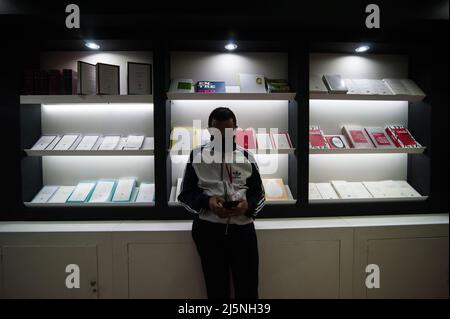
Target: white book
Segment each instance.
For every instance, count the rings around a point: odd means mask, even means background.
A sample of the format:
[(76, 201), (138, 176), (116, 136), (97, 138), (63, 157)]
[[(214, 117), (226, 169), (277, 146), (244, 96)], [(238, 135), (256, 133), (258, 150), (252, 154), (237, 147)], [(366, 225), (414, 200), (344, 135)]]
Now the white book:
[(135, 186), (136, 182), (136, 178), (122, 178), (118, 180), (112, 199), (113, 202), (126, 202), (130, 201), (132, 193), (133, 193)]
[(31, 150), (44, 150), (55, 140), (57, 136), (55, 135), (43, 135), (45, 136), (41, 136), (37, 142), (32, 146)]
[(417, 192), (414, 188), (405, 181), (399, 180), (391, 181), (389, 181), (388, 187), (390, 187), (390, 192), (394, 192), (392, 193), (397, 196), (394, 197), (421, 197), (421, 194)]
[(115, 184), (115, 181), (99, 180), (101, 181), (98, 181), (92, 194), (89, 200), (89, 202), (97, 203), (110, 201)]
[(336, 74), (324, 74), (323, 76), (323, 80), (330, 93), (333, 93), (346, 94), (348, 90), (346, 86), (345, 82), (341, 77), (340, 75)]
[(335, 190), (331, 184), (332, 183), (316, 183), (316, 186), (319, 193), (323, 199), (339, 199), (339, 197)]
[(53, 149), (54, 150), (69, 150), (79, 136), (78, 134), (66, 134), (68, 135), (64, 135), (58, 143)]
[(150, 183), (141, 183), (139, 189), (138, 194), (136, 198), (136, 202), (145, 203), (149, 203), (154, 201), (155, 185), (156, 184)]
[(333, 187), (336, 191), (339, 196), (343, 199), (357, 199), (372, 198), (372, 196), (369, 192), (361, 182), (355, 182), (337, 181), (333, 181), (331, 182)]
[(407, 95), (424, 96), (426, 95), (415, 82), (409, 79), (399, 79), (387, 78), (382, 80), (389, 88), (395, 95)]
[(381, 198), (396, 197), (396, 194), (390, 193), (387, 187), (386, 188), (388, 181), (366, 181), (362, 183), (364, 184), (364, 185), (374, 198)]
[(256, 136), (257, 145), (258, 149), (264, 150), (273, 149), (271, 138), (269, 133), (257, 133)]
[(272, 141), (275, 149), (284, 149), (284, 150), (288, 149), (292, 149), (292, 144), (290, 140), (289, 135), (288, 133), (271, 133)]
[(265, 80), (264, 76), (259, 74), (249, 74), (241, 73), (239, 75), (241, 92), (244, 93), (266, 93)]
[(99, 138), (99, 136), (97, 135), (88, 135), (84, 136), (78, 145), (77, 144), (76, 150), (92, 150), (92, 149)]
[(120, 140), (120, 136), (105, 136), (104, 135), (103, 140), (99, 148), (99, 150), (115, 150)]
[(177, 181), (176, 192), (175, 197), (175, 201), (178, 202), (178, 196), (181, 192), (183, 178), (178, 178)]
[(343, 79), (348, 90), (347, 94), (362, 94), (362, 92), (357, 84), (354, 79)]
[(129, 135), (126, 140), (125, 144), (123, 147), (124, 151), (125, 149), (129, 150), (131, 149), (138, 150), (142, 147), (144, 140), (145, 136), (141, 135)]
[(143, 144), (142, 149), (145, 150), (154, 150), (154, 138), (152, 137), (146, 137)]
[(68, 202), (86, 202), (91, 194), (96, 184), (96, 182), (80, 182), (75, 188), (70, 196), (67, 201)]
[(312, 93), (328, 93), (328, 91), (321, 77), (317, 75), (310, 75), (309, 82), (309, 91)]
[(50, 144), (46, 149), (47, 150), (53, 150), (56, 145), (57, 145), (60, 140), (61, 140), (62, 136), (57, 136)]
[(33, 198), (32, 203), (46, 203), (55, 193), (58, 190), (59, 186), (46, 185), (41, 189), (37, 195)]
[(75, 186), (60, 186), (53, 196), (52, 196), (48, 202), (51, 203), (66, 203), (68, 199), (74, 190), (75, 188)]
[(308, 193), (309, 199), (322, 199), (322, 197), (317, 188), (317, 187), (316, 183), (309, 183), (309, 191)]

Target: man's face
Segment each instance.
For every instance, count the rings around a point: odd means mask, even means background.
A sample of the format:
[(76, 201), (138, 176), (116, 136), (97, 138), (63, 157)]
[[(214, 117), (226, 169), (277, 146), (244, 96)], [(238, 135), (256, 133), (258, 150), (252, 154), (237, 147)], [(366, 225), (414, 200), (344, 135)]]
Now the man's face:
[(212, 128), (215, 128), (220, 131), (221, 135), (222, 143), (222, 147), (225, 147), (226, 140), (225, 142), (226, 134), (227, 131), (229, 136), (229, 138), (233, 138), (231, 134), (235, 128), (235, 124), (232, 118), (229, 119), (224, 121), (218, 121), (213, 119), (211, 125)]

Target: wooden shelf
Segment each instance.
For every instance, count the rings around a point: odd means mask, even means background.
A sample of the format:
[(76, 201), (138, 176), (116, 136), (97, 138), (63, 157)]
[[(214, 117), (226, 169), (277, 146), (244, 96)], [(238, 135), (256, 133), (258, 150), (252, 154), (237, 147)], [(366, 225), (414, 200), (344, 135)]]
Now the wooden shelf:
[(44, 156), (154, 156), (154, 150), (63, 150), (59, 151), (51, 150), (38, 150), (24, 149), (25, 153), (29, 156), (41, 157)]
[(153, 103), (153, 95), (20, 95), (20, 104), (71, 104), (96, 103)]
[(413, 102), (422, 101), (426, 96), (406, 95), (380, 95), (358, 94), (341, 94), (319, 93), (309, 93), (309, 99), (312, 100), (322, 99), (325, 100), (353, 100), (388, 101), (406, 101)]
[(287, 100), (287, 101), (295, 99), (295, 93), (182, 93), (168, 92), (167, 96), (169, 100)]
[(328, 204), (351, 203), (372, 203), (395, 202), (419, 202), (427, 200), (428, 196), (422, 196), (418, 197), (403, 197), (381, 198), (371, 198), (349, 199), (309, 199), (309, 204)]
[(359, 149), (355, 148), (339, 149), (310, 149), (308, 154), (387, 154), (396, 153), (417, 154), (421, 154), (425, 151), (426, 147), (422, 147), (420, 148), (381, 148)]

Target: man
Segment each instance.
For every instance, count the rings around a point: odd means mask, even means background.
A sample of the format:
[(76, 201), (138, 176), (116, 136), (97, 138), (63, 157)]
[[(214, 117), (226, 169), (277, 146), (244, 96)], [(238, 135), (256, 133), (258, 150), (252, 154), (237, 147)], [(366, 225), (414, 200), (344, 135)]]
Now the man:
[[(258, 299), (258, 269), (259, 259), (256, 234), (253, 221), (256, 215), (264, 205), (264, 191), (259, 171), (254, 159), (247, 151), (235, 144), (234, 133), (227, 147), (227, 133), (236, 129), (237, 125), (234, 113), (228, 108), (221, 107), (213, 110), (208, 119), (208, 126), (212, 133), (211, 142), (204, 145), (191, 153), (185, 171), (182, 185), (178, 200), (191, 212), (196, 213), (192, 229), (192, 235), (200, 257), (209, 299), (230, 299), (230, 270), (233, 281), (235, 299)], [(221, 155), (218, 162), (201, 161), (201, 156), (207, 154), (217, 155), (217, 151)], [(229, 162), (225, 160), (231, 156), (234, 160)]]

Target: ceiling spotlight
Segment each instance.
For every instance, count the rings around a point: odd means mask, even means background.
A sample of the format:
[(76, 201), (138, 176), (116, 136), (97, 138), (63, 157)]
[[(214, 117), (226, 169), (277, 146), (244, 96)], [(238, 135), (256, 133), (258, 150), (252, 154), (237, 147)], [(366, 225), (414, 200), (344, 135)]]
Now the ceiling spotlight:
[(367, 45), (362, 45), (358, 47), (355, 50), (355, 52), (360, 53), (362, 53), (367, 51), (371, 48)]
[(229, 51), (233, 51), (234, 50), (238, 47), (237, 44), (231, 42), (225, 45), (225, 49)]
[(95, 50), (101, 49), (99, 48), (101, 47), (97, 44), (93, 42), (89, 41), (85, 43), (85, 46), (90, 49)]

